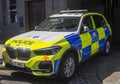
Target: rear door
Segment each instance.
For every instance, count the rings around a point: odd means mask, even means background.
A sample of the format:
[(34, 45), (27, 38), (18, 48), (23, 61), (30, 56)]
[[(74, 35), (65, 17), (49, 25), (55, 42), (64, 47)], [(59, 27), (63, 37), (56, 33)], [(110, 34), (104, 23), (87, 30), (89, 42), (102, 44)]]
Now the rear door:
[(105, 21), (102, 16), (98, 15), (93, 15), (93, 17), (95, 25), (95, 31), (98, 32), (98, 41), (95, 43), (99, 44), (96, 46), (96, 50), (94, 51), (98, 50), (96, 51), (102, 51), (104, 48), (106, 37), (107, 36), (111, 33), (107, 30), (109, 30), (107, 25)]

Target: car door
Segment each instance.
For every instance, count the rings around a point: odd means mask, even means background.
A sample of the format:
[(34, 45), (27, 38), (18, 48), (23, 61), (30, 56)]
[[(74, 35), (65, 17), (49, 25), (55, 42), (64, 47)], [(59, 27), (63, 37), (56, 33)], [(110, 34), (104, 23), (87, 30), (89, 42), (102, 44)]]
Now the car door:
[(98, 47), (95, 48), (99, 49), (96, 51), (102, 51), (104, 48), (106, 37), (107, 36), (111, 35), (109, 34), (111, 33), (107, 30), (109, 30), (107, 25), (103, 17), (99, 15), (94, 15), (92, 16), (95, 24), (95, 29), (98, 33), (98, 42), (97, 43), (99, 44)]
[(91, 17), (90, 15), (86, 15), (88, 16), (84, 16), (81, 24), (80, 32), (80, 36), (82, 43), (82, 48), (80, 52), (81, 52), (81, 59), (84, 60), (90, 57), (92, 49), (92, 41), (94, 40), (95, 43), (96, 39), (95, 38), (97, 37), (93, 37), (92, 39), (92, 35), (94, 32), (93, 31), (93, 27)]

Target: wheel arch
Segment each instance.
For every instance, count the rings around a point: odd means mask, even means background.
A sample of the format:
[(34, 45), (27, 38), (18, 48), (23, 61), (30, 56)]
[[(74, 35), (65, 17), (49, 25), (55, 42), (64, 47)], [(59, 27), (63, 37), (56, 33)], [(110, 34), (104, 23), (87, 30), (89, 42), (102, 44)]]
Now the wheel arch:
[(74, 53), (75, 58), (74, 56), (76, 68), (79, 63), (79, 53), (77, 49), (76, 48), (72, 48), (72, 47), (68, 49), (63, 53), (63, 54), (61, 58), (58, 66), (58, 71), (57, 72), (58, 78), (60, 76), (61, 68), (62, 68), (62, 64), (64, 60), (64, 58), (65, 60), (67, 56), (68, 58), (68, 55), (65, 55), (70, 52), (70, 53)]
[(60, 65), (62, 61), (65, 57), (66, 54), (70, 52), (73, 52), (75, 55), (76, 64), (78, 65), (79, 61), (79, 54), (76, 48), (70, 48), (66, 50), (63, 54), (60, 60), (58, 67), (58, 74), (60, 70)]
[(112, 40), (112, 36), (111, 35), (107, 37), (107, 40)]
[(64, 58), (67, 53), (71, 52), (75, 54), (75, 58), (78, 65), (79, 59), (79, 54), (77, 49), (75, 48), (70, 48), (66, 50), (63, 54), (61, 60)]
[(106, 39), (106, 41), (109, 40), (111, 44), (112, 42), (112, 36), (108, 36)]

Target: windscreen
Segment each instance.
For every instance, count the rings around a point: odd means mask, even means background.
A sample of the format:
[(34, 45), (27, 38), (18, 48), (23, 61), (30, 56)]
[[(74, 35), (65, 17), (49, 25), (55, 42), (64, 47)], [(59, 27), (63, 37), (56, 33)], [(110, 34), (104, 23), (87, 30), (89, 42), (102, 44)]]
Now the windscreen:
[(72, 32), (77, 30), (79, 24), (80, 18), (81, 17), (56, 17), (52, 18), (49, 18), (45, 20), (39, 25), (38, 26), (36, 29), (36, 31), (50, 31), (55, 32), (53, 31), (58, 32)]

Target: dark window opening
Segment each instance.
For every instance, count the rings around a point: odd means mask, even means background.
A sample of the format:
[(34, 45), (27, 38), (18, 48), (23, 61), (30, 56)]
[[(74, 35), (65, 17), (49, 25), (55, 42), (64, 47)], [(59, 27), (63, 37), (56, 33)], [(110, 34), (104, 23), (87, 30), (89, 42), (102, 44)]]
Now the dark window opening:
[(86, 16), (83, 20), (81, 29), (81, 33), (94, 29), (92, 27), (92, 24), (90, 16)]
[(17, 22), (17, 11), (16, 4), (16, 0), (8, 0), (8, 5), (7, 3), (8, 7), (8, 23), (13, 23)]
[(94, 15), (93, 18), (96, 25), (96, 28), (99, 28), (105, 25), (106, 23), (104, 19), (103, 18), (103, 17), (96, 15)]

